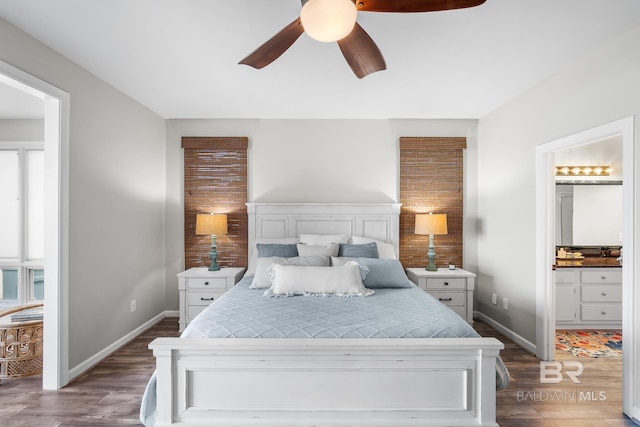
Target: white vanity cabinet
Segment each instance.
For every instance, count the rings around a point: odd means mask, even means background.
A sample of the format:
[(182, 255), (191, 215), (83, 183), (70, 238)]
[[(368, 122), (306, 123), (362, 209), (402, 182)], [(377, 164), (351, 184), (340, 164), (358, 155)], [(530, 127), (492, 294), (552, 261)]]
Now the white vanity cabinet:
[(555, 271), (556, 319), (556, 326), (560, 328), (571, 329), (587, 328), (592, 329), (616, 329), (621, 327), (622, 315), (622, 271), (621, 267), (597, 268), (560, 268)]

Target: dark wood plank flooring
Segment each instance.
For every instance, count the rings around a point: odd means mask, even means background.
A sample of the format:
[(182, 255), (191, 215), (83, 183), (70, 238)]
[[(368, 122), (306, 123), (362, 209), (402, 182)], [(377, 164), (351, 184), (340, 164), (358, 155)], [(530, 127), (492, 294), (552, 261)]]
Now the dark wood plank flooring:
[[(167, 318), (148, 330), (60, 391), (42, 391), (40, 376), (3, 381), (0, 385), (0, 427), (101, 426), (139, 425), (138, 416), (140, 401), (147, 381), (154, 369), (154, 358), (146, 346), (157, 336), (178, 336), (177, 318)], [(484, 323), (476, 321), (475, 328), (484, 336), (494, 336), (504, 342), (506, 348), (501, 354), (512, 376), (510, 387), (497, 393), (497, 422), (503, 427), (573, 427), (633, 426), (632, 422), (623, 416), (621, 410), (621, 358), (584, 359), (558, 353), (558, 361), (577, 360), (584, 364), (584, 373), (579, 377), (581, 384), (565, 381), (559, 384), (541, 384), (539, 380), (539, 361), (534, 356), (523, 350)], [(604, 392), (606, 400), (602, 400), (600, 392)]]

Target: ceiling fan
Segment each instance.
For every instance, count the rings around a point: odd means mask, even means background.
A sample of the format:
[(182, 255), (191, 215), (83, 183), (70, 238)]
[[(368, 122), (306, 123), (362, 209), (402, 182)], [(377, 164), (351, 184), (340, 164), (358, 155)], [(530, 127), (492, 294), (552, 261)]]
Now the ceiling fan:
[(487, 0), (302, 0), (302, 9), (299, 17), (238, 63), (261, 69), (277, 59), (305, 32), (314, 39), (327, 42), (337, 42), (347, 62), (357, 77), (362, 78), (372, 73), (386, 69), (386, 63), (379, 48), (368, 34), (356, 21), (358, 11), (375, 12), (397, 12), (404, 13), (427, 12), (474, 7), (482, 4)]

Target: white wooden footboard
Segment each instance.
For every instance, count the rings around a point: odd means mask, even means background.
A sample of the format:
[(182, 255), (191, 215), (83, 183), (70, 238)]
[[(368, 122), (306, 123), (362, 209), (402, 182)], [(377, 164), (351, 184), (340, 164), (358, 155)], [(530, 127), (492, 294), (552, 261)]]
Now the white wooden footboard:
[(157, 426), (395, 426), (496, 426), (496, 358), (503, 344), (492, 338), (374, 339), (236, 339), (158, 338), (149, 345), (157, 360)]

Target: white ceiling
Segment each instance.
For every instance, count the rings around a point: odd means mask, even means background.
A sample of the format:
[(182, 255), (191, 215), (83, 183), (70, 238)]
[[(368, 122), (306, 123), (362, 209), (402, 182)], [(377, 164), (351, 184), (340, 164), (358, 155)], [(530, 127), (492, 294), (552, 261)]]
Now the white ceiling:
[[(303, 35), (282, 57), (260, 71), (236, 63), (299, 15), (299, 0), (0, 0), (0, 16), (22, 29), (165, 118), (479, 118), (631, 27), (640, 24), (640, 0), (490, 0), (476, 8), (442, 12), (414, 14), (359, 13), (358, 21), (380, 47), (389, 68), (359, 80), (351, 72), (335, 43), (319, 43)], [(0, 88), (0, 115), (15, 114), (13, 106), (7, 107), (9, 95)]]

